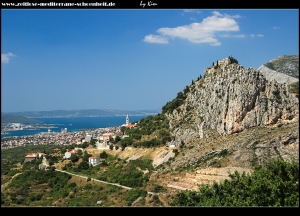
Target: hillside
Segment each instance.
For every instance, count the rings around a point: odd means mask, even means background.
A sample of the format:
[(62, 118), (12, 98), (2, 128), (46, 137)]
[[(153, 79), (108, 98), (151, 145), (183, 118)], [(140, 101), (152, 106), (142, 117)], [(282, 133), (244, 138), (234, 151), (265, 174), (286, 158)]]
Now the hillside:
[(286, 56), (281, 56), (272, 60), (271, 61), (260, 66), (257, 70), (263, 74), (266, 78), (268, 80), (270, 80), (275, 79), (277, 82), (282, 83), (291, 84), (297, 82), (299, 82), (299, 56), (293, 55), (289, 56), (285, 55)]
[[(176, 158), (169, 166), (173, 168), (192, 165), (198, 166), (201, 161), (205, 161), (209, 163), (219, 163), (223, 166), (231, 166), (247, 168), (251, 168), (251, 161), (257, 161), (261, 163), (269, 158), (275, 157), (292, 158), (299, 160), (299, 135), (298, 131), (299, 111), (299, 102), (297, 97), (290, 93), (286, 84), (280, 84), (276, 80), (268, 81), (260, 72), (250, 68), (245, 69), (235, 61), (230, 61), (230, 57), (219, 61), (219, 65), (207, 69), (203, 78), (200, 78), (191, 85), (186, 87), (183, 93), (178, 93), (178, 97), (165, 105), (163, 109), (169, 121), (171, 135), (175, 138), (167, 144), (170, 146), (185, 146), (190, 149), (184, 156)], [(226, 163), (218, 156), (222, 151), (226, 151)]]
[(299, 55), (282, 55), (284, 56), (280, 56), (272, 60), (267, 63), (263, 64), (266, 67), (274, 71), (285, 74), (289, 76), (294, 77), (299, 79)]
[[(65, 181), (66, 189), (62, 185), (54, 187), (58, 193), (50, 194), (51, 188), (45, 179), (40, 184), (30, 186), (39, 192), (46, 191), (41, 200), (33, 201), (38, 204), (45, 203), (54, 206), (75, 205), (82, 204), (95, 206), (99, 200), (103, 206), (170, 206), (170, 202), (179, 191), (197, 191), (200, 185), (211, 185), (215, 182), (220, 183), (230, 179), (230, 174), (236, 172), (253, 174), (255, 166), (259, 165), (263, 167), (272, 159), (278, 159), (286, 161), (296, 161), (299, 165), (299, 97), (291, 92), (287, 83), (279, 83), (276, 79), (268, 80), (261, 71), (250, 68), (245, 68), (231, 56), (217, 61), (216, 65), (207, 68), (204, 72), (204, 77), (199, 77), (177, 94), (176, 98), (166, 103), (159, 114), (141, 119), (136, 128), (122, 128), (128, 137), (111, 144), (119, 148), (111, 150), (99, 150), (91, 145), (85, 149), (85, 153), (76, 161), (62, 160), (59, 152), (54, 165), (57, 169), (62, 169), (79, 175)], [(104, 181), (111, 182), (139, 189), (133, 190), (117, 189), (103, 183), (89, 183), (78, 179), (80, 174), (85, 178), (89, 177)], [(85, 168), (84, 157), (88, 158), (88, 154), (98, 156), (104, 152), (108, 152), (101, 164), (91, 168)], [(10, 203), (12, 193), (19, 194), (18, 182), (14, 182), (15, 187), (5, 186), (4, 190), (5, 204)], [(293, 191), (288, 191), (296, 195), (299, 182), (299, 178), (292, 181)], [(35, 200), (34, 191), (25, 185), (26, 192)], [(21, 201), (29, 205), (35, 205), (28, 200)], [(22, 200), (18, 198), (12, 205), (18, 206), (18, 200)], [(4, 179), (8, 182), (11, 177), (6, 175)], [(70, 187), (76, 182), (76, 190)], [(139, 190), (150, 192), (146, 195)], [(21, 182), (21, 174), (16, 177)], [(28, 170), (33, 169), (26, 164)], [(51, 178), (56, 178), (53, 172)], [(274, 191), (278, 191), (275, 184)]]

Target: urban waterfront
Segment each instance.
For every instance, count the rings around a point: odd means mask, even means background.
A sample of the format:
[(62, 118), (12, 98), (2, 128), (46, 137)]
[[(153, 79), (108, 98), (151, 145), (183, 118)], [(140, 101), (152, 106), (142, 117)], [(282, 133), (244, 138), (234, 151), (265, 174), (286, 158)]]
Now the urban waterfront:
[[(126, 116), (109, 116), (105, 117), (79, 117), (45, 118), (35, 118), (42, 122), (38, 124), (45, 124), (49, 125), (49, 128), (43, 128), (36, 129), (32, 130), (22, 130), (8, 131), (8, 134), (1, 134), (1, 138), (15, 137), (26, 136), (32, 136), (44, 132), (48, 132), (49, 129), (53, 132), (60, 133), (63, 129), (67, 128), (67, 132), (77, 132), (83, 130), (91, 130), (99, 128), (104, 128), (120, 126), (126, 122)], [(130, 122), (136, 122), (143, 118), (148, 116), (130, 116)]]

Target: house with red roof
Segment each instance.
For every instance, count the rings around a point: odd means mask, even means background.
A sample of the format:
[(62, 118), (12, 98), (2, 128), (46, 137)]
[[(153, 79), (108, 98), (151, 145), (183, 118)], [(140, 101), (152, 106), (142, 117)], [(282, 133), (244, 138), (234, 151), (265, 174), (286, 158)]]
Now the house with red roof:
[(72, 154), (77, 154), (78, 153), (77, 149), (73, 149), (73, 150), (65, 152), (64, 158), (66, 159), (70, 158)]
[(25, 156), (24, 163), (34, 160), (36, 160), (43, 156), (44, 157), (48, 156), (46, 155), (48, 154), (38, 152), (34, 153), (30, 153), (32, 152), (29, 153)]

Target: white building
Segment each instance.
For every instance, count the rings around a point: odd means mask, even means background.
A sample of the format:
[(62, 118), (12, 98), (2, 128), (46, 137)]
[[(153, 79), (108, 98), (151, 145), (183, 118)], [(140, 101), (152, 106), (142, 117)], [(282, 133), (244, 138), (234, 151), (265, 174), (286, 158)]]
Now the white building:
[(77, 154), (78, 150), (77, 152), (77, 149), (73, 149), (73, 150), (65, 152), (64, 158), (66, 159), (70, 158), (72, 154)]
[(89, 165), (91, 166), (95, 166), (99, 164), (100, 162), (100, 158), (94, 156), (90, 156), (92, 157), (89, 157)]
[(96, 145), (97, 149), (109, 149), (109, 146), (106, 141), (104, 142), (96, 142)]
[(67, 133), (67, 128), (65, 128), (63, 129), (62, 127), (61, 132), (62, 133)]
[(88, 134), (86, 134), (85, 137), (85, 142), (90, 142), (92, 137), (92, 135)]

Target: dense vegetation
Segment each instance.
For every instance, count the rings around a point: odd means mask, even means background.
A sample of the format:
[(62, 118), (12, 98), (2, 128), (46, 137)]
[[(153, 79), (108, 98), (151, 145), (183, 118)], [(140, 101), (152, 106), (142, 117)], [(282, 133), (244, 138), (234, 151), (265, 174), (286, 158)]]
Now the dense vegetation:
[[(65, 205), (70, 206), (95, 206), (98, 201), (101, 200), (101, 205), (114, 205), (115, 201), (119, 205), (129, 205), (138, 198), (141, 199), (138, 203), (144, 203), (147, 193), (144, 189), (147, 185), (150, 173), (154, 170), (151, 160), (143, 159), (139, 159), (131, 161), (122, 160), (115, 156), (110, 155), (104, 151), (100, 153), (101, 163), (96, 166), (89, 166), (88, 159), (91, 155), (86, 152), (79, 151), (76, 161), (68, 160), (64, 160), (60, 157), (56, 162), (62, 162), (66, 165), (62, 168), (66, 171), (88, 177), (87, 180), (80, 180), (82, 186), (72, 180), (72, 176), (68, 174), (55, 171), (55, 169), (52, 165), (47, 171), (38, 168), (42, 161), (42, 158), (25, 163), (18, 163), (18, 166), (11, 166), (11, 170), (2, 171), (2, 176), (14, 176), (6, 187), (1, 194), (1, 206), (50, 206), (57, 205), (61, 206)], [(100, 183), (91, 182), (91, 177), (94, 178), (134, 188), (130, 191), (116, 186), (110, 185), (99, 186)], [(55, 155), (60, 154), (62, 157), (62, 153), (52, 153), (46, 158), (56, 158)], [(23, 152), (21, 158), (24, 159), (23, 155), (25, 151), (23, 147), (16, 152)], [(3, 154), (6, 159), (10, 155)], [(7, 153), (16, 149), (5, 151)], [(147, 170), (148, 173), (142, 173)]]
[[(167, 118), (164, 114), (158, 114), (154, 116), (149, 116), (140, 120), (137, 128), (128, 129), (130, 128), (122, 127), (121, 129), (125, 134), (129, 136), (120, 140), (120, 144), (123, 150), (124, 148), (128, 146), (139, 147), (151, 147), (160, 146), (165, 144), (172, 139), (169, 130), (169, 122)], [(148, 136), (148, 139), (142, 141), (142, 138), (146, 136)]]
[(15, 177), (7, 187), (5, 192), (1, 191), (1, 206), (96, 206), (98, 201), (102, 201), (99, 205), (114, 205), (116, 201), (117, 205), (126, 205), (125, 200), (129, 201), (132, 196), (127, 194), (128, 190), (122, 189), (116, 186), (108, 185), (101, 186), (101, 184), (93, 183), (89, 181), (80, 180), (76, 182), (72, 181), (71, 175), (55, 171), (51, 169), (47, 171), (41, 170), (28, 170)]
[(140, 169), (149, 169), (153, 170), (153, 168), (151, 164), (151, 161), (144, 161), (139, 159), (134, 161), (129, 161), (128, 163), (122, 164), (118, 164), (118, 166), (111, 166), (97, 178), (100, 180), (114, 183), (118, 183), (125, 186), (137, 188), (140, 187), (145, 186), (149, 179), (149, 174), (145, 174), (140, 170), (137, 169), (137, 167), (140, 167)]
[(177, 97), (173, 99), (173, 100), (166, 103), (162, 108), (162, 113), (171, 113), (181, 105), (183, 104), (187, 96), (186, 94), (187, 94), (189, 87), (187, 86), (184, 90), (184, 94), (183, 92), (179, 92), (177, 93)]
[(207, 185), (201, 185), (198, 192), (190, 191), (177, 193), (170, 203), (171, 206), (299, 206), (299, 165), (295, 162), (286, 162), (282, 160), (271, 160), (264, 166), (255, 166), (254, 170), (252, 174), (240, 174), (237, 172), (230, 174), (230, 180), (226, 180), (222, 183), (219, 184), (215, 183), (211, 186)]
[[(47, 154), (51, 154), (54, 152), (54, 148), (60, 147), (57, 145), (27, 145), (24, 147), (18, 147), (7, 149), (1, 149), (1, 176), (8, 173), (13, 172), (18, 172), (16, 171), (11, 171), (15, 168), (17, 163), (23, 164), (26, 155), (30, 152), (42, 152)], [(57, 162), (57, 158), (53, 156), (50, 156), (52, 157), (46, 158), (50, 161)]]

